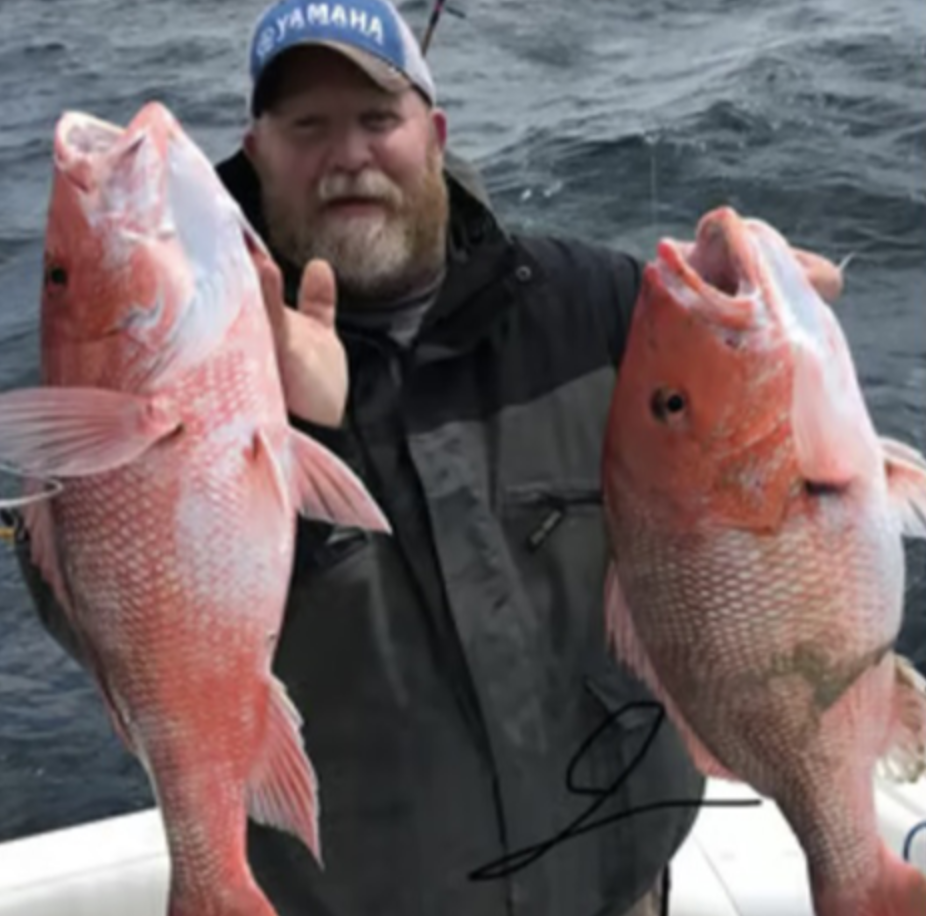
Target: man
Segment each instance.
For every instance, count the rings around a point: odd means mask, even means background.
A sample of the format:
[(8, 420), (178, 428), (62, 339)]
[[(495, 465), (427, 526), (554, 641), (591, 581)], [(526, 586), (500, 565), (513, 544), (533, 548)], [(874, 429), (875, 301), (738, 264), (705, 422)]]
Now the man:
[[(276, 831), (254, 828), (250, 844), (256, 876), (283, 916), (296, 913), (581, 916), (656, 913), (661, 873), (693, 822), (694, 807), (648, 813), (552, 843), (600, 797), (603, 804), (585, 823), (658, 801), (699, 799), (702, 786), (671, 729), (663, 726), (633, 774), (607, 798), (653, 730), (653, 711), (631, 708), (582, 753), (583, 743), (616, 712), (648, 695), (609, 657), (603, 628), (602, 585), (606, 554), (598, 481), (599, 454), (608, 400), (640, 274), (633, 260), (574, 244), (511, 238), (480, 199), (443, 168), (447, 129), (430, 74), (404, 21), (382, 0), (340, 4), (279, 3), (264, 14), (252, 39), (253, 119), (241, 153), (218, 170), (283, 267), (287, 299), (295, 302), (304, 265), (316, 258), (328, 263), (337, 277), (337, 330), (349, 358), (350, 399), (337, 427), (310, 426), (309, 431), (348, 461), (366, 482), (394, 526), (392, 539), (304, 524), (275, 668), (306, 718), (305, 741), (319, 774), (324, 872), (296, 842)], [(292, 411), (329, 423), (340, 413), (329, 373), (323, 387), (286, 383)], [(334, 300), (326, 270), (315, 263), (302, 284), (302, 306), (324, 321), (321, 302)], [(500, 859), (545, 842), (552, 847), (530, 864)], [(308, 326), (287, 317), (294, 334)]]
[(644, 687), (613, 660), (605, 641), (602, 600), (606, 553), (598, 467), (609, 399), (639, 284), (640, 266), (632, 258), (577, 242), (512, 236), (498, 223), (478, 189), (445, 167), (446, 124), (429, 71), (407, 26), (387, 0), (307, 3), (287, 0), (263, 12), (251, 43), (252, 119), (241, 151), (217, 170), (283, 268), (261, 263), (264, 291), (275, 327), (289, 406), (311, 434), (346, 460), (362, 477), (391, 521), (393, 537), (301, 522), (290, 599), (274, 666), (305, 719), (304, 742), (319, 774), (324, 870), (294, 838), (253, 826), (249, 846), (255, 875), (282, 916), (656, 916), (667, 865), (691, 828), (703, 787), (673, 730), (655, 715)]

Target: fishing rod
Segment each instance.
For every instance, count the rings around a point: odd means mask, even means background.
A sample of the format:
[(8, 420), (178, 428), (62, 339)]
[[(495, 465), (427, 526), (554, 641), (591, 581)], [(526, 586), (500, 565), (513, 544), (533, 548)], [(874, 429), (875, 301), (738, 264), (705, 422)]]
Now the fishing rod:
[(440, 20), (441, 16), (445, 9), (448, 14), (453, 15), (459, 18), (465, 18), (465, 13), (461, 10), (452, 6), (447, 5), (446, 0), (435, 0), (429, 20), (424, 34), (421, 40), (421, 51), (423, 56), (426, 56), (429, 47), (435, 31)]

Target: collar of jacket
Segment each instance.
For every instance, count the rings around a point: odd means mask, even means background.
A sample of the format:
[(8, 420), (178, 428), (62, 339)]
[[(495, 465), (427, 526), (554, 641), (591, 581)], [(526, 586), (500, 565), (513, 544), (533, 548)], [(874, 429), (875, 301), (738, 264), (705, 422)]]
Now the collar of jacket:
[[(478, 342), (497, 318), (513, 301), (515, 286), (529, 281), (535, 275), (537, 265), (528, 262), (527, 255), (502, 226), (494, 214), (478, 173), (462, 159), (449, 152), (445, 158), (445, 174), (450, 200), (450, 230), (448, 234), (447, 273), (436, 303), (426, 316), (415, 347), (417, 358), (427, 361), (451, 357), (467, 351)], [(241, 150), (217, 166), (219, 176), (258, 233), (266, 240), (267, 229), (262, 210), (258, 178), (247, 156)], [(300, 280), (299, 271), (273, 252), (283, 272), (287, 300), (294, 301)]]

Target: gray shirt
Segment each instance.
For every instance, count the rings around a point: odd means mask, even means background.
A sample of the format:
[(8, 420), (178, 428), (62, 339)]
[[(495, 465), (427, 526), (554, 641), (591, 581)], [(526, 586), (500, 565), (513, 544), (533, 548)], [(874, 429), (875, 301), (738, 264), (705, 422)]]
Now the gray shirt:
[(338, 309), (339, 322), (350, 328), (368, 332), (386, 334), (403, 348), (409, 347), (416, 337), (427, 312), (436, 300), (445, 276), (444, 271), (429, 285), (406, 296), (381, 303), (352, 307), (348, 303)]

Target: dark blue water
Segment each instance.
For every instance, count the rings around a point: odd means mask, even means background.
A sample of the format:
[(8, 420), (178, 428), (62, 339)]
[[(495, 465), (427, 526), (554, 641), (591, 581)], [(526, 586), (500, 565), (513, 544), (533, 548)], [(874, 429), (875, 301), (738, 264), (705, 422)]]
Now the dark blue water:
[[(451, 121), (451, 145), (481, 166), (499, 212), (522, 227), (594, 238), (648, 257), (661, 234), (689, 236), (699, 215), (722, 202), (767, 219), (796, 243), (838, 259), (855, 252), (839, 310), (878, 429), (926, 449), (926, 18), (920, 0), (784, 0), (764, 5), (745, 0), (571, 0), (454, 0), (468, 18), (444, 18), (429, 56)], [(245, 125), (247, 37), (261, 4), (248, 0), (160, 0), (128, 5), (120, 0), (0, 0), (0, 389), (35, 379), (38, 270), (49, 182), (52, 129), (63, 108), (76, 108), (123, 123), (149, 98), (166, 102), (212, 158), (231, 153)], [(39, 627), (7, 550), (0, 547), (0, 840), (149, 805), (147, 779), (117, 743), (90, 682)], [(926, 550), (911, 549), (908, 617), (900, 645), (926, 670)], [(417, 31), (423, 27), (430, 3), (402, 4)]]

